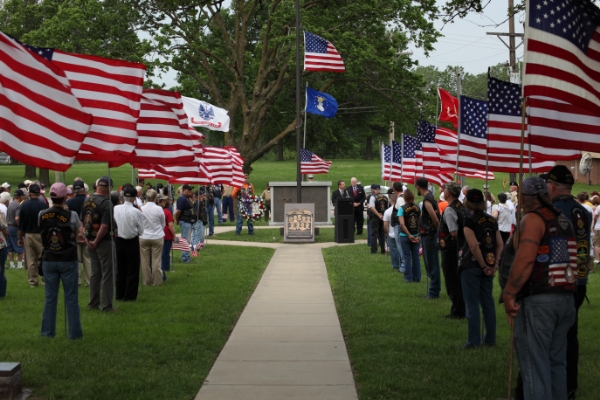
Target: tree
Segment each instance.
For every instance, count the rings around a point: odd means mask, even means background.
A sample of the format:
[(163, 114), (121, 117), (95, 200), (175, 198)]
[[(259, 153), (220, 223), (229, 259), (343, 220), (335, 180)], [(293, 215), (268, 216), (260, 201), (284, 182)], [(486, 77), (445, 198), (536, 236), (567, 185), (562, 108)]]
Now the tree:
[[(251, 171), (251, 165), (285, 137), (296, 130), (295, 103), (289, 99), (294, 90), (295, 74), (295, 13), (293, 0), (232, 0), (230, 9), (222, 9), (219, 2), (166, 0), (132, 0), (132, 6), (146, 14), (146, 28), (163, 45), (163, 56), (172, 56), (171, 66), (179, 72), (180, 91), (186, 95), (203, 99), (228, 110), (231, 118), (230, 132), (224, 134), (224, 142), (229, 145), (237, 145), (246, 161), (244, 167), (246, 172)], [(303, 73), (303, 80), (309, 80), (312, 88), (332, 94), (340, 103), (349, 107), (366, 106), (374, 107), (380, 112), (361, 121), (360, 127), (376, 126), (387, 127), (390, 120), (418, 120), (417, 100), (421, 89), (421, 79), (409, 70), (412, 64), (408, 58), (396, 56), (411, 41), (429, 51), (439, 35), (431, 23), (437, 10), (434, 0), (415, 2), (408, 0), (379, 1), (337, 0), (313, 0), (304, 2), (301, 8), (304, 29), (321, 36), (332, 42), (344, 57), (347, 74)], [(266, 126), (277, 131), (265, 132)], [(338, 123), (332, 122), (337, 129)]]

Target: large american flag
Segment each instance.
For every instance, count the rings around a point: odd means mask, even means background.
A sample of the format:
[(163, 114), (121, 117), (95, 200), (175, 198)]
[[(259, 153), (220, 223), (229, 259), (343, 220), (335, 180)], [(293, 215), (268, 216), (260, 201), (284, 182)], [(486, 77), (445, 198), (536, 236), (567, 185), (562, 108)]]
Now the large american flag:
[(465, 96), (461, 96), (459, 101), (460, 105), (460, 139), (458, 152), (459, 160), (459, 173), (472, 174), (478, 177), (485, 177), (485, 169), (481, 170), (486, 164), (487, 140), (487, 102), (471, 98)]
[(233, 174), (233, 159), (231, 154), (226, 148), (211, 146), (203, 146), (203, 162), (212, 177), (212, 183), (219, 184), (224, 184), (231, 185)]
[(420, 143), (414, 136), (403, 134), (402, 145), (402, 178), (403, 182), (414, 183), (417, 170), (417, 162), (416, 155), (417, 149)]
[(422, 119), (417, 130), (417, 138), (420, 143), (422, 148), (421, 152), (422, 164), (422, 175), (430, 182), (436, 183), (440, 186), (452, 180), (452, 173), (441, 173), (440, 169), (442, 157), (435, 141), (436, 133), (436, 127), (423, 119)]
[(77, 160), (116, 161), (126, 159), (133, 153), (137, 140), (137, 133), (136, 126), (139, 115), (145, 68), (144, 64), (87, 55), (72, 54), (50, 48), (39, 48), (27, 46), (33, 51), (45, 58), (64, 71), (75, 95), (85, 110), (94, 116), (92, 127), (82, 143)]
[[(521, 85), (516, 84), (489, 77), (488, 82), (488, 146), (489, 168), (494, 171), (503, 172), (520, 172), (520, 156), (522, 121)], [(529, 168), (530, 157), (533, 172), (546, 172), (556, 164), (556, 160), (578, 159), (581, 155), (579, 151), (560, 149), (553, 149), (538, 145), (531, 145), (531, 158), (529, 152), (529, 139), (526, 125), (523, 162), (525, 170)]]
[[(598, 115), (600, 110), (600, 11), (592, 1), (588, 0), (528, 0), (528, 19), (525, 31), (525, 67), (523, 83), (525, 96), (539, 96), (551, 98), (590, 110)], [(596, 133), (600, 132), (598, 125)]]
[(311, 71), (334, 72), (345, 72), (345, 68), (343, 60), (333, 45), (328, 41), (314, 34), (304, 31), (305, 46), (304, 65), (304, 71)]
[(236, 146), (225, 146), (224, 148), (228, 150), (231, 154), (233, 163), (232, 162), (233, 172), (232, 181), (230, 185), (236, 187), (241, 187), (244, 183), (244, 175), (243, 168), (244, 160), (238, 150)]
[(325, 161), (316, 155), (309, 151), (305, 149), (301, 149), (301, 174), (327, 174), (332, 163), (331, 161)]
[(0, 149), (16, 159), (32, 166), (60, 171), (65, 171), (69, 168), (93, 122), (92, 117), (80, 104), (78, 100), (73, 94), (70, 84), (63, 71), (48, 61), (35, 55), (25, 47), (0, 31)]
[(391, 147), (382, 142), (381, 160), (382, 164), (381, 166), (382, 170), (382, 180), (401, 181), (402, 155), (401, 145), (397, 141), (392, 141), (393, 152)]

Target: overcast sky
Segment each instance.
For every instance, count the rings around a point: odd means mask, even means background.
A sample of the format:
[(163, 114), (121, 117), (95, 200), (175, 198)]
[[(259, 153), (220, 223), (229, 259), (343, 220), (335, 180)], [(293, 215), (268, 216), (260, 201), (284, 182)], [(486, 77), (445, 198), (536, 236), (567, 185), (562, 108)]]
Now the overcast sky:
[[(426, 57), (421, 49), (411, 46), (410, 50), (414, 53), (411, 58), (418, 60), (419, 64), (424, 66), (432, 65), (443, 71), (449, 65), (454, 66), (459, 65), (463, 67), (465, 72), (476, 74), (487, 72), (487, 67), (506, 62), (510, 59), (508, 49), (496, 36), (488, 36), (485, 32), (508, 32), (507, 12), (508, 0), (492, 0), (482, 15), (471, 14), (465, 19), (457, 20), (451, 24), (444, 25), (441, 20), (436, 21), (435, 25), (443, 35), (435, 45), (436, 50), (432, 52)], [(176, 85), (176, 74), (173, 70), (163, 75), (163, 79), (158, 81), (166, 83), (167, 89)], [(523, 23), (524, 13), (515, 17), (515, 30), (519, 33), (523, 33)], [(523, 45), (517, 49), (517, 61), (522, 60)], [(444, 4), (446, 0), (437, 0), (439, 6)], [(517, 45), (521, 42), (521, 38), (517, 38)], [(508, 43), (508, 37), (503, 39)]]

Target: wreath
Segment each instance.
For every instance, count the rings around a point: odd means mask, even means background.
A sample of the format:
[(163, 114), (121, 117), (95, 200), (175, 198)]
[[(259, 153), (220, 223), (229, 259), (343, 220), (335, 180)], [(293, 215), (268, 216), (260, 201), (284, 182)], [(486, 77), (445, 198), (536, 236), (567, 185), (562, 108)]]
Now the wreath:
[(264, 215), (265, 209), (263, 201), (261, 197), (252, 195), (245, 197), (240, 201), (241, 205), (241, 214), (243, 218), (249, 221), (255, 221)]

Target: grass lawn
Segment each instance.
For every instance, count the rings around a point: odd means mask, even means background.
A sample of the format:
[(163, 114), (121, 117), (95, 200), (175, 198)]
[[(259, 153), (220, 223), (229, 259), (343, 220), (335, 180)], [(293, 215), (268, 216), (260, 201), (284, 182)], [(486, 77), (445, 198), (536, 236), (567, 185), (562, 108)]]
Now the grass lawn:
[[(283, 236), (280, 235), (280, 228), (264, 229), (254, 229), (254, 235), (247, 235), (247, 227), (244, 227), (240, 236), (235, 234), (235, 230), (218, 234), (211, 237), (208, 239), (219, 240), (226, 240), (250, 242), (273, 243), (283, 243)], [(315, 236), (315, 243), (334, 242), (334, 228), (320, 228), (320, 234)]]
[[(408, 400), (441, 399), (448, 400), (481, 399), (494, 400), (507, 397), (509, 339), (510, 331), (502, 305), (497, 305), (497, 347), (471, 350), (462, 350), (467, 336), (467, 321), (448, 320), (443, 317), (449, 313), (450, 302), (443, 288), (440, 301), (422, 299), (426, 292), (425, 274), (419, 284), (405, 284), (401, 274), (392, 271), (391, 266), (383, 255), (370, 255), (366, 245), (327, 248), (323, 250), (337, 309), (357, 384), (359, 399), (399, 399)], [(590, 276), (588, 294), (591, 304), (585, 303), (580, 310), (579, 330), (580, 354), (578, 400), (598, 399), (596, 383), (600, 377), (598, 358), (600, 346), (595, 334), (600, 330), (600, 277), (598, 272)], [(499, 284), (494, 282), (494, 297), (499, 298)], [(517, 363), (515, 358), (514, 370), (516, 379)]]
[[(0, 361), (21, 361), (23, 374), (23, 386), (34, 390), (32, 399), (157, 399), (190, 399), (194, 398), (257, 284), (274, 251), (266, 248), (207, 246), (191, 264), (174, 263), (174, 272), (167, 272), (168, 279), (162, 287), (144, 287), (135, 302), (117, 302), (117, 313), (109, 314), (88, 310), (89, 289), (82, 285), (78, 291), (84, 335), (83, 340), (71, 341), (64, 336), (64, 299), (61, 292), (59, 298), (56, 339), (40, 337), (44, 292), (43, 287), (33, 289), (28, 286), (26, 270), (7, 270), (8, 287), (6, 299), (0, 300), (0, 344)], [(175, 251), (175, 260), (179, 260), (179, 252)]]

